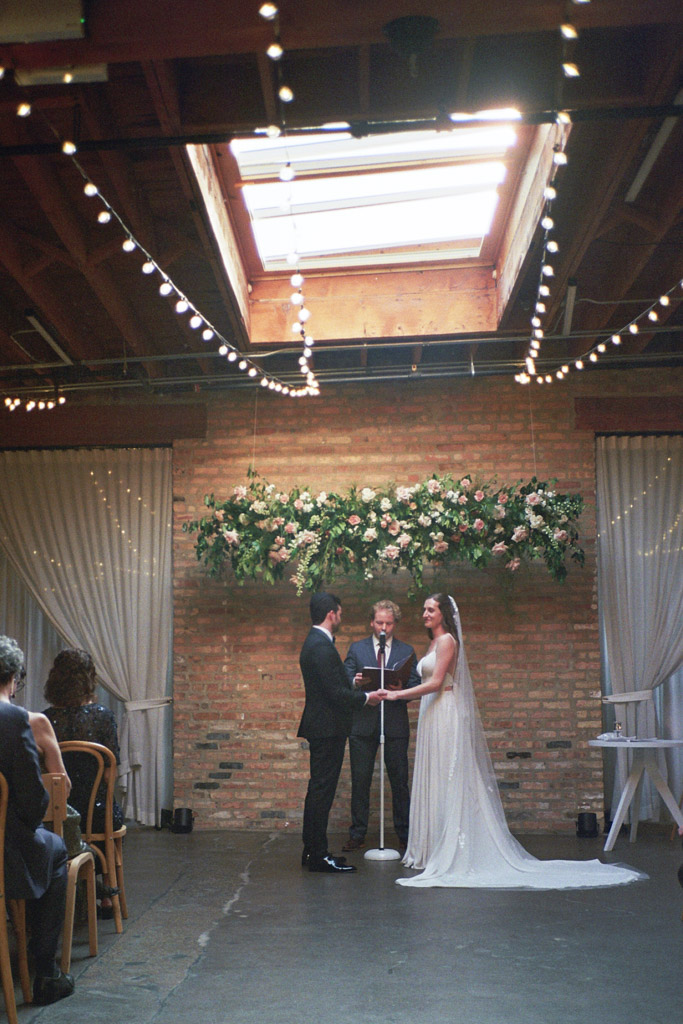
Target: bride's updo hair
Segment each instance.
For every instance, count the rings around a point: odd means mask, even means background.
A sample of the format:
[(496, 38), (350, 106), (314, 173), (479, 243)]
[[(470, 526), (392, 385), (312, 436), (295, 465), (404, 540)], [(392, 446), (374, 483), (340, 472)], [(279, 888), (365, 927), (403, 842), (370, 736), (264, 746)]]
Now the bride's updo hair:
[[(457, 641), (458, 638), (457, 629), (453, 613), (450, 597), (447, 593), (436, 593), (428, 596), (427, 600), (432, 600), (436, 602), (442, 614), (445, 628)], [(432, 630), (428, 630), (428, 635), (433, 638)]]

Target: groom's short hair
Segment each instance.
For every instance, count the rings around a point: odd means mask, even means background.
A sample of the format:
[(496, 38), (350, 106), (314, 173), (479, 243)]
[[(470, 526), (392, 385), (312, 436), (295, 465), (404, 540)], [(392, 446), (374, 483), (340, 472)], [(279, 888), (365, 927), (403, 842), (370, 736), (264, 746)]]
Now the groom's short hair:
[(328, 592), (319, 592), (312, 595), (310, 602), (310, 612), (311, 620), (313, 625), (318, 625), (322, 623), (330, 612), (336, 612), (341, 606), (341, 600), (336, 596)]

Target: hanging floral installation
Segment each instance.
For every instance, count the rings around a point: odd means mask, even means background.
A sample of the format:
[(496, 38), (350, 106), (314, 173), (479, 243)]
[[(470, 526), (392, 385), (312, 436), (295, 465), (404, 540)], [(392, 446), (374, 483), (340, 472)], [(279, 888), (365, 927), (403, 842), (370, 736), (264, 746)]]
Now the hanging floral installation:
[(221, 577), (229, 564), (237, 581), (260, 578), (270, 583), (288, 576), (299, 593), (320, 588), (336, 575), (347, 574), (367, 581), (386, 571), (408, 570), (417, 588), (421, 588), (424, 564), (442, 566), (459, 559), (481, 568), (496, 560), (513, 573), (524, 559), (543, 559), (553, 579), (561, 582), (566, 576), (568, 559), (583, 565), (585, 555), (578, 543), (577, 521), (584, 507), (581, 495), (559, 494), (550, 483), (533, 480), (503, 488), (494, 483), (476, 483), (470, 474), (455, 481), (451, 476), (434, 476), (410, 487), (391, 484), (383, 488), (352, 487), (345, 493), (314, 492), (302, 487), (284, 493), (249, 469), (247, 484), (234, 486), (232, 497), (222, 502), (211, 495), (204, 496), (208, 515), (183, 525), (185, 532), (197, 533), (195, 552), (212, 577)]

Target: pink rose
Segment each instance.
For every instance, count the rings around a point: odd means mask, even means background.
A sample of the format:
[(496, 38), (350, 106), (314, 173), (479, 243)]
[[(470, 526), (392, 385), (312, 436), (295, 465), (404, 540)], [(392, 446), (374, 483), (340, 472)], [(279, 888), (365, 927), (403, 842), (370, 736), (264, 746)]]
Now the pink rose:
[(526, 539), (528, 536), (528, 531), (526, 527), (522, 526), (517, 526), (514, 531), (512, 537), (512, 541), (516, 543)]
[(555, 541), (560, 542), (564, 542), (568, 540), (568, 535), (567, 531), (560, 529), (556, 529), (553, 536)]
[(304, 504), (301, 498), (297, 498), (293, 503), (294, 507), (298, 510), (302, 510)]
[(427, 489), (430, 494), (434, 494), (440, 492), (440, 485), (437, 480), (432, 478), (427, 483)]
[(521, 562), (519, 558), (514, 558), (506, 564), (505, 568), (513, 572), (518, 569)]
[(434, 543), (434, 549), (435, 553), (445, 553), (448, 549), (448, 544), (445, 540), (441, 540)]
[(400, 533), (401, 529), (400, 524), (395, 520), (393, 520), (388, 527), (388, 531), (392, 536), (396, 536)]
[(468, 529), (468, 528), (467, 524), (462, 523), (461, 525), (460, 523), (459, 529), (461, 533), (465, 533)]
[(359, 516), (355, 514), (353, 514), (348, 517), (348, 523), (352, 526), (356, 526), (360, 524), (361, 520)]
[(479, 518), (475, 519), (473, 526), (476, 531), (480, 532), (483, 530), (485, 525), (483, 520)]
[(458, 498), (458, 503), (462, 505), (468, 504), (467, 503), (467, 497), (465, 494), (461, 494)]
[(492, 550), (493, 555), (499, 555), (504, 553), (507, 549), (508, 545), (504, 542), (500, 541), (493, 545)]
[(467, 490), (471, 485), (471, 481), (469, 478), (465, 477), (460, 480), (460, 486), (465, 490)]
[(502, 505), (506, 504), (508, 500), (508, 494), (504, 492), (500, 492), (497, 497), (497, 502)]
[(404, 532), (397, 538), (397, 543), (401, 548), (405, 548), (410, 545), (411, 539), (410, 535)]
[(214, 512), (215, 519), (220, 522), (222, 522), (224, 518), (224, 511), (221, 509), (216, 509)]
[(541, 500), (540, 496), (536, 492), (532, 492), (526, 496), (526, 503), (532, 506), (537, 505)]
[(474, 496), (476, 501), (482, 501), (484, 497), (484, 492), (480, 490), (477, 490)]
[(397, 546), (393, 545), (388, 545), (384, 550), (382, 554), (387, 559), (392, 560), (396, 560), (399, 556), (400, 550)]
[(295, 523), (290, 522), (286, 524), (284, 529), (286, 533), (292, 535), (296, 533), (298, 528)]
[(236, 530), (228, 530), (224, 528), (223, 531), (223, 536), (228, 544), (235, 547), (239, 546), (240, 541), (239, 536)]

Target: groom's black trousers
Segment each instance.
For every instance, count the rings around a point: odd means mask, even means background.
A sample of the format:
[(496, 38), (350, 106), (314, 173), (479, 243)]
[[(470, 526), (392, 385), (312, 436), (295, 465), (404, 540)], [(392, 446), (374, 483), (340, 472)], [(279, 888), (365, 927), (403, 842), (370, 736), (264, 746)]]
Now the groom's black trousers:
[(346, 736), (309, 739), (310, 767), (310, 777), (304, 807), (302, 836), (304, 847), (313, 858), (324, 857), (328, 854), (327, 835), (328, 818), (335, 795), (344, 757), (346, 742)]

